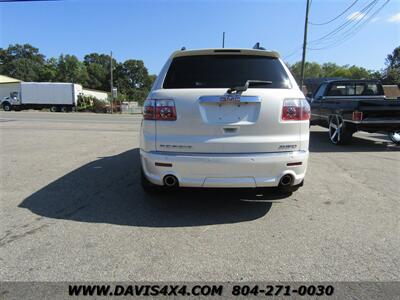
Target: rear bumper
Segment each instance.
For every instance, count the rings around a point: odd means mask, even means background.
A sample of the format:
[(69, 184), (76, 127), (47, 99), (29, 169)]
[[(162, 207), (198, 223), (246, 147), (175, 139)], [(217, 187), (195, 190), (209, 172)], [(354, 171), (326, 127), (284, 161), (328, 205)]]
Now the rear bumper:
[(400, 129), (400, 119), (390, 118), (367, 118), (361, 121), (344, 120), (349, 123), (354, 124), (357, 130), (370, 131), (368, 132), (384, 131), (388, 132), (392, 131), (396, 131)]
[[(306, 172), (309, 153), (305, 151), (270, 153), (230, 154), (199, 154), (179, 153), (157, 152), (146, 152), (140, 149), (141, 162), (144, 173), (148, 180), (157, 185), (163, 185), (163, 179), (165, 175), (173, 175), (178, 177), (180, 187), (231, 188), (243, 188), (274, 187), (278, 186), (280, 180), (283, 175), (288, 174), (292, 175), (294, 180), (293, 185), (301, 184)], [(287, 163), (300, 163), (302, 165), (288, 166)], [(156, 167), (156, 163), (163, 165)], [(165, 166), (169, 164), (173, 166)]]

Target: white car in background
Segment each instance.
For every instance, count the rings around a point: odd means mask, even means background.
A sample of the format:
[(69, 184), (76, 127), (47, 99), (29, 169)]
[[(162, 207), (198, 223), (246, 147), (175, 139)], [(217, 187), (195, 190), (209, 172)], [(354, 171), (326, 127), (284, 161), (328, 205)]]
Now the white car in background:
[(141, 128), (141, 147), (140, 151), (142, 174), (142, 185), (147, 192), (162, 185), (166, 188), (185, 187), (214, 188), (254, 188), (277, 187), (285, 191), (292, 191), (301, 186), (306, 172), (308, 157), (310, 108), (305, 98), (288, 69), (275, 52), (263, 50), (259, 49), (211, 49), (174, 52), (168, 60), (157, 78), (144, 104), (144, 115)]

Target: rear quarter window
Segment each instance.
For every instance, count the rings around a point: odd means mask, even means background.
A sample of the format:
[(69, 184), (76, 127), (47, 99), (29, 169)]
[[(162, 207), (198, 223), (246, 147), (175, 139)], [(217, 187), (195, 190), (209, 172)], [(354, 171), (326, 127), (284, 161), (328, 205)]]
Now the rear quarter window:
[(174, 58), (170, 66), (163, 84), (163, 89), (201, 88), (227, 88), (239, 86), (243, 86), (247, 80), (256, 80), (271, 81), (273, 84), (257, 85), (257, 88), (291, 88), (289, 77), (279, 59), (275, 58), (262, 56), (238, 55), (200, 55), (198, 56), (187, 56)]

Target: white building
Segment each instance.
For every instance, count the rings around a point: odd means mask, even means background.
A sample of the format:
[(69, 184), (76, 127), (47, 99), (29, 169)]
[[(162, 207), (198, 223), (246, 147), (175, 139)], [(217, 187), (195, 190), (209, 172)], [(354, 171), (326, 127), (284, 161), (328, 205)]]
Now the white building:
[(98, 100), (105, 101), (108, 99), (108, 93), (103, 91), (95, 90), (93, 89), (83, 88), (82, 93), (85, 96), (91, 96), (97, 98)]

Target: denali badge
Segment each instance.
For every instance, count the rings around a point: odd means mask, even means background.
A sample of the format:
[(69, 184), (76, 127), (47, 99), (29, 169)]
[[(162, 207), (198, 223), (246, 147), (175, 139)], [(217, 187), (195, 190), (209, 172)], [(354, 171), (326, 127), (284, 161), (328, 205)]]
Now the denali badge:
[(174, 145), (166, 144), (168, 145), (162, 144), (160, 144), (160, 147), (163, 148), (167, 148), (171, 149), (169, 148), (176, 149), (190, 149), (193, 147), (189, 145)]
[(230, 95), (225, 95), (220, 97), (219, 102), (222, 104), (226, 104), (231, 103), (236, 104), (240, 103), (241, 96), (240, 95), (232, 94), (228, 94)]
[(281, 150), (287, 150), (296, 149), (297, 147), (297, 145), (280, 145), (278, 149)]

